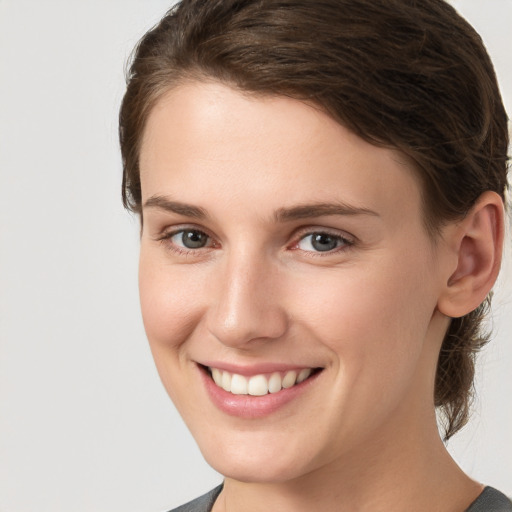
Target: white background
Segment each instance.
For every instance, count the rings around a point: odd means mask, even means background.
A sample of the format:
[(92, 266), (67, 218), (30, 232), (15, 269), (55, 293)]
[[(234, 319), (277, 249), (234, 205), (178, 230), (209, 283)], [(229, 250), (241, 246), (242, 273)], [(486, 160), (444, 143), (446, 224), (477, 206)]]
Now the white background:
[[(169, 0), (0, 0), (0, 512), (164, 511), (211, 488), (221, 480), (204, 462), (161, 386), (148, 349), (140, 319), (137, 292), (137, 220), (122, 210), (120, 198), (121, 166), (117, 143), (117, 112), (123, 92), (123, 67), (135, 42), (170, 6)], [(478, 397), (471, 425), (449, 445), (463, 468), (480, 481), (493, 484), (512, 496), (512, 283), (509, 261), (496, 301), (494, 325), (497, 338), (481, 357), (478, 373)], [(512, 77), (510, 64), (512, 9), (511, 0), (461, 0), (453, 2), (481, 33), (495, 62), (508, 111), (512, 113)]]

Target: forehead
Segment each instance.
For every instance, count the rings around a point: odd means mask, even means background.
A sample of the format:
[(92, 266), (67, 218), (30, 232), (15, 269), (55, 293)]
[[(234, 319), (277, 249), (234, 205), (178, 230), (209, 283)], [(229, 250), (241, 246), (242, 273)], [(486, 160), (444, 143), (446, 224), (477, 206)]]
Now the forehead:
[(155, 106), (149, 116), (143, 138), (140, 162), (143, 202), (153, 195), (186, 196), (187, 200), (207, 207), (215, 202), (217, 206), (226, 198), (243, 197), (247, 207), (249, 201), (262, 207), (277, 208), (307, 201), (340, 201), (360, 207), (394, 209), (397, 215), (397, 200), (413, 212), (420, 210), (420, 194), (415, 172), (399, 152), (374, 146), (361, 139), (316, 107), (293, 99), (279, 96), (253, 97), (217, 83), (193, 83), (184, 84), (168, 92)]

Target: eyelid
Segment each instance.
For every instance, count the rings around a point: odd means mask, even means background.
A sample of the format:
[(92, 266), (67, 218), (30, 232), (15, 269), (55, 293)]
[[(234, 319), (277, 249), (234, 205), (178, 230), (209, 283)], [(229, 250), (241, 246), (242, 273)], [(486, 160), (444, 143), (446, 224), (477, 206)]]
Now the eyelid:
[[(316, 226), (309, 226), (299, 229), (294, 235), (293, 241), (290, 248), (293, 250), (301, 250), (305, 253), (316, 256), (328, 256), (348, 249), (357, 243), (357, 238), (349, 233), (332, 228)], [(309, 251), (303, 250), (298, 247), (298, 244), (307, 237), (315, 234), (325, 234), (339, 239), (343, 241), (343, 245), (332, 250), (328, 251)]]
[(336, 228), (329, 227), (325, 226), (315, 225), (310, 225), (308, 226), (301, 227), (294, 232), (293, 237), (296, 241), (305, 237), (305, 236), (317, 233), (324, 233), (333, 236), (339, 237), (353, 243), (357, 242), (357, 237), (346, 231)]
[(154, 239), (158, 241), (159, 240), (166, 239), (171, 237), (178, 233), (185, 231), (197, 231), (202, 233), (206, 235), (210, 238), (214, 238), (208, 230), (203, 227), (197, 225), (191, 224), (176, 224), (178, 225), (167, 226), (163, 228), (157, 233), (155, 234)]
[[(203, 251), (218, 247), (220, 245), (210, 233), (204, 228), (191, 224), (182, 224), (164, 228), (154, 237), (155, 241), (161, 242), (161, 243), (166, 245), (169, 250), (182, 254), (188, 254), (197, 253), (202, 250)], [(178, 234), (187, 231), (196, 231), (205, 235), (208, 237), (208, 243), (206, 246), (193, 249), (181, 246), (171, 242), (171, 239)]]

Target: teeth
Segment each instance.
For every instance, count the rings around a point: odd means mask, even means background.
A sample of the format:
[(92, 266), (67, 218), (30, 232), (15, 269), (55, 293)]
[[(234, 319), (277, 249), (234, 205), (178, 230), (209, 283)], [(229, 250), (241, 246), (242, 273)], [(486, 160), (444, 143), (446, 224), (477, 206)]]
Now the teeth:
[(248, 386), (247, 379), (242, 376), (237, 374), (233, 374), (231, 381), (231, 393), (239, 395), (246, 394), (248, 393)]
[(281, 375), (277, 372), (272, 374), (269, 380), (268, 385), (268, 389), (270, 393), (275, 393), (281, 390), (282, 388), (282, 382)]
[(262, 396), (268, 394), (268, 382), (264, 375), (257, 375), (249, 378), (248, 389), (248, 394), (255, 396)]
[(295, 385), (296, 381), (297, 373), (294, 371), (288, 371), (283, 379), (282, 384), (283, 388), (289, 388)]
[(232, 375), (227, 372), (223, 372), (222, 375), (221, 386), (225, 391), (230, 392), (231, 390), (231, 385)]
[(311, 375), (312, 371), (312, 370), (308, 368), (309, 369), (304, 369), (300, 371), (297, 377), (297, 383), (303, 382), (305, 380)]
[(222, 387), (222, 373), (219, 369), (215, 368), (212, 368), (211, 370), (213, 381), (218, 385), (216, 386)]
[(215, 368), (209, 368), (213, 379), (216, 385), (231, 393), (238, 395), (243, 395), (262, 396), (271, 393), (276, 393), (284, 389), (289, 388), (306, 380), (312, 373), (312, 368), (307, 368), (303, 369), (299, 372), (291, 370), (283, 374), (279, 372), (275, 372), (269, 375), (255, 375), (249, 378), (238, 374), (234, 374)]

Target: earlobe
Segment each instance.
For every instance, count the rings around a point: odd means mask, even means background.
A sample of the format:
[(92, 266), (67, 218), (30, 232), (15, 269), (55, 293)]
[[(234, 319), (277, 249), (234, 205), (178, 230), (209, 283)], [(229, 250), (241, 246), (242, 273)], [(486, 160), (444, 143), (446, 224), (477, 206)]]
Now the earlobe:
[(463, 316), (474, 310), (483, 302), (495, 283), (499, 272), (501, 262), (504, 233), (504, 213), (503, 202), (500, 196), (494, 192), (488, 191), (481, 195), (473, 207), (462, 221), (451, 232), (451, 245), (456, 249), (456, 268), (449, 276), (444, 289), (438, 301), (438, 310), (447, 316), (454, 318)]

